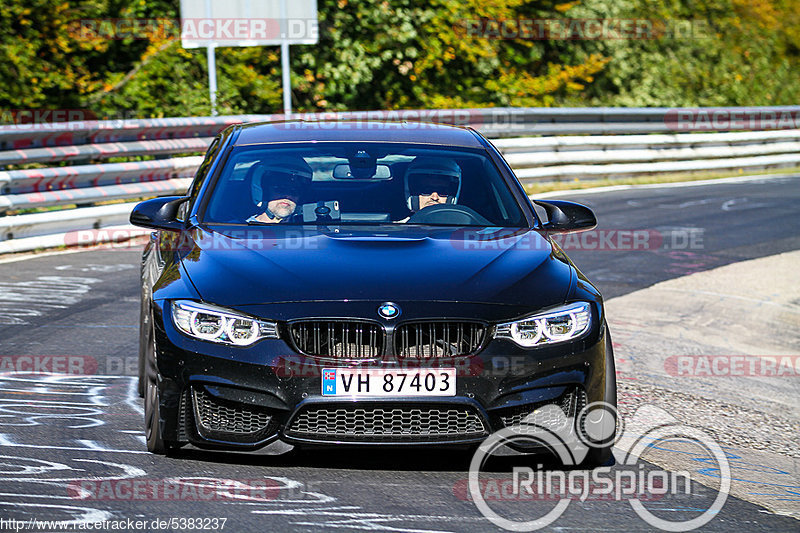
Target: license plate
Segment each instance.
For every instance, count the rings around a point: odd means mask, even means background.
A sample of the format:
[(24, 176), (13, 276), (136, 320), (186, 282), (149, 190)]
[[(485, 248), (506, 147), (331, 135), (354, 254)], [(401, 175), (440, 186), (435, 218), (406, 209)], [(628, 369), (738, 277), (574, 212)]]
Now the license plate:
[(323, 369), (322, 378), (322, 396), (368, 396), (372, 397), (415, 396), (455, 396), (456, 369), (452, 368), (433, 369), (379, 370), (337, 369)]

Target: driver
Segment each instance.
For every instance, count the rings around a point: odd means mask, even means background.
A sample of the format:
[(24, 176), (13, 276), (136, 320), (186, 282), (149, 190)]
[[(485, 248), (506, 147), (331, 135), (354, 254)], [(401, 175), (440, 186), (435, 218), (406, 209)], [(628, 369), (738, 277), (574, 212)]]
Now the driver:
[(300, 157), (290, 157), (284, 156), (269, 161), (260, 177), (261, 181), (262, 201), (257, 205), (265, 209), (262, 213), (250, 217), (247, 222), (276, 223), (286, 222), (294, 214), (300, 199), (301, 193), (312, 180), (313, 172), (310, 166)]
[[(407, 207), (414, 214), (428, 207), (443, 204), (456, 204), (461, 190), (461, 169), (455, 161), (443, 158), (418, 156), (408, 167), (405, 177), (405, 192), (407, 199)], [(399, 222), (405, 222), (407, 218)]]

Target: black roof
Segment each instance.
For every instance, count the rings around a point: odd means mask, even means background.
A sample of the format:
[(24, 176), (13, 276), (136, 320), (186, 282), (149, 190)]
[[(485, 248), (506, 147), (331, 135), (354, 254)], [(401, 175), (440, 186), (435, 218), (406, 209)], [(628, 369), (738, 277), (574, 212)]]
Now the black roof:
[(476, 148), (484, 147), (471, 128), (423, 122), (399, 122), (374, 120), (330, 121), (317, 121), (291, 120), (289, 121), (251, 123), (240, 125), (241, 131), (235, 144), (242, 145), (270, 143), (343, 141), (417, 143)]

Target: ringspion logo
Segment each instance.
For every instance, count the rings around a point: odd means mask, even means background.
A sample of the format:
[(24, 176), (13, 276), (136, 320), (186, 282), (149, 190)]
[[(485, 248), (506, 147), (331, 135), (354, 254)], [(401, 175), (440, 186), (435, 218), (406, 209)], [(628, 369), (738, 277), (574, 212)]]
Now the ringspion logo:
[[(680, 424), (665, 411), (651, 406), (641, 406), (634, 414), (630, 424), (620, 420), (615, 406), (602, 402), (595, 402), (586, 406), (573, 417), (568, 417), (557, 405), (549, 405), (536, 409), (515, 425), (506, 427), (490, 435), (476, 451), (470, 464), (467, 493), (460, 493), (464, 483), (457, 482), (453, 489), (457, 496), (473, 501), (483, 516), (497, 526), (510, 531), (535, 531), (554, 524), (574, 501), (601, 500), (626, 501), (640, 518), (651, 526), (667, 531), (689, 531), (710, 522), (724, 506), (730, 490), (730, 468), (727, 457), (718, 444), (702, 429)], [(705, 463), (719, 473), (719, 487), (713, 502), (695, 516), (680, 520), (666, 520), (655, 515), (644, 505), (649, 501), (659, 500), (669, 495), (676, 498), (691, 498), (694, 494), (690, 472), (661, 470), (644, 465), (643, 454), (662, 443), (676, 440), (691, 444), (700, 450)], [(514, 466), (509, 480), (486, 465), (493, 456), (508, 456), (510, 452), (528, 448), (549, 453), (563, 465), (563, 469), (543, 469), (541, 463), (535, 470), (529, 466), (531, 460), (524, 454), (520, 460), (526, 466)], [(613, 470), (607, 466), (591, 469), (579, 468), (593, 448), (612, 446), (617, 465)], [(556, 501), (555, 505), (542, 512), (542, 506), (525, 505), (532, 500)], [(522, 505), (510, 516), (508, 506), (491, 508), (490, 501)]]

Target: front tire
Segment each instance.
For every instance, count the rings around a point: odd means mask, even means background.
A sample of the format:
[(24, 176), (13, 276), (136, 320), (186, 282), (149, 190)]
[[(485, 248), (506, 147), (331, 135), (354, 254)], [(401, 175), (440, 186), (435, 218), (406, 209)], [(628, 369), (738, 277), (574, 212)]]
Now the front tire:
[(167, 453), (168, 447), (163, 439), (161, 431), (160, 414), (160, 410), (159, 406), (160, 402), (158, 387), (154, 379), (148, 378), (146, 381), (144, 405), (145, 403), (145, 430), (146, 442), (148, 451), (156, 454), (163, 455)]
[(159, 376), (155, 361), (156, 350), (153, 330), (150, 326), (145, 346), (142, 375), (140, 379), (144, 384), (144, 411), (145, 433), (147, 448), (152, 454), (165, 455), (171, 450), (178, 447), (175, 443), (164, 440), (162, 430), (160, 408), (160, 396), (158, 384)]
[(144, 398), (146, 390), (146, 366), (151, 357), (150, 351), (153, 345), (152, 330), (150, 315), (144, 290), (142, 290), (140, 309), (140, 320), (139, 324), (140, 330), (139, 339), (138, 362), (138, 383), (137, 388), (139, 397)]
[[(615, 426), (617, 421), (617, 395), (615, 362), (610, 334), (606, 324), (605, 371), (605, 383), (604, 402), (613, 407), (613, 411)], [(616, 428), (612, 435), (605, 440), (608, 444), (604, 446), (590, 448), (586, 457), (582, 462), (580, 466), (591, 469), (603, 466), (610, 466), (614, 464), (613, 447), (616, 440)]]
[(145, 359), (142, 353), (140, 352), (138, 360), (138, 370), (137, 391), (140, 398), (144, 398), (145, 394), (145, 371), (144, 367), (145, 363)]

